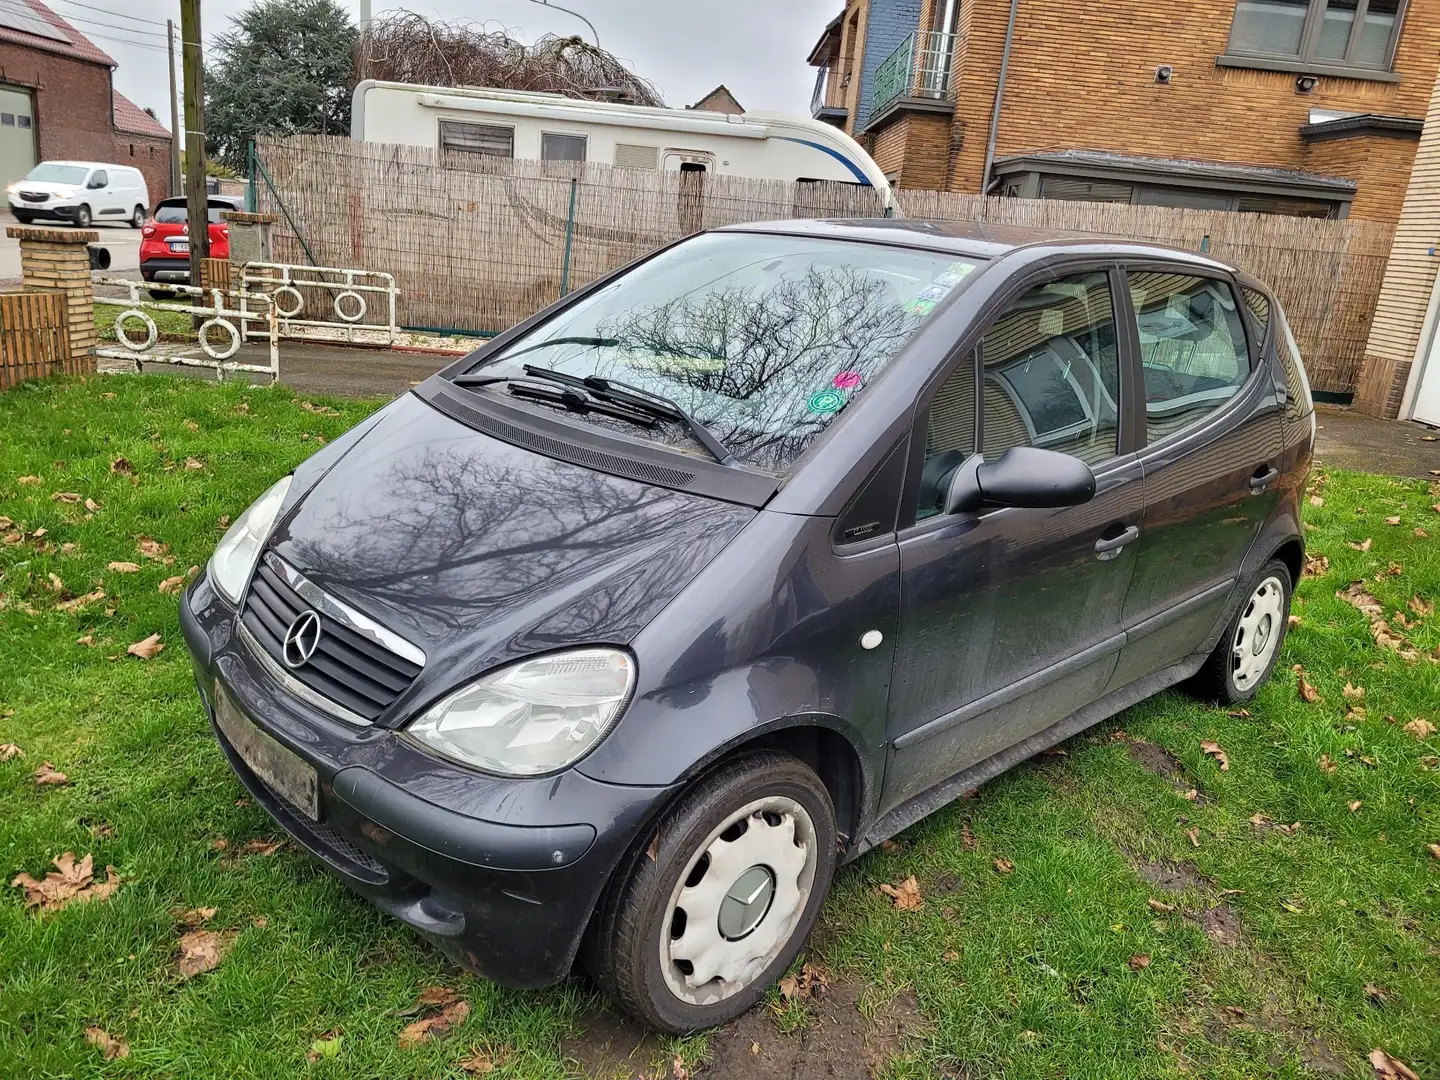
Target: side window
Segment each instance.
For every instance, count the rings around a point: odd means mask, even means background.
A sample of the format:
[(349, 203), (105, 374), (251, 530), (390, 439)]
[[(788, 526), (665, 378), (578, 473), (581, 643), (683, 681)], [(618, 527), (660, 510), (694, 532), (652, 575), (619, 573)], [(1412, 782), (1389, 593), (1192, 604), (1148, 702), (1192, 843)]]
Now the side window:
[(1250, 361), (1243, 321), (1230, 285), (1219, 280), (1165, 271), (1130, 272), (1129, 285), (1137, 320), (1145, 391), (1148, 443), (1154, 443), (1199, 421), (1237, 393), (1250, 374)]
[(440, 150), (510, 158), (513, 154), (514, 127), (458, 121), (440, 120), (438, 125)]
[(97, 170), (92, 175), (90, 180), (87, 185), (87, 189), (101, 189), (108, 185), (109, 182), (107, 173), (103, 170)]
[(586, 160), (587, 136), (542, 132), (541, 157), (542, 161), (571, 161), (582, 162)]
[(972, 352), (949, 375), (931, 401), (926, 438), (924, 460), (916, 507), (916, 520), (939, 514), (955, 469), (975, 451), (975, 383), (976, 357)]
[(1036, 286), (1014, 301), (985, 334), (981, 346), (983, 377), (983, 455), (991, 461), (1013, 446), (1033, 446), (1070, 454), (1094, 466), (1118, 453), (1119, 365), (1112, 298), (1107, 273), (1095, 272), (1058, 279)]

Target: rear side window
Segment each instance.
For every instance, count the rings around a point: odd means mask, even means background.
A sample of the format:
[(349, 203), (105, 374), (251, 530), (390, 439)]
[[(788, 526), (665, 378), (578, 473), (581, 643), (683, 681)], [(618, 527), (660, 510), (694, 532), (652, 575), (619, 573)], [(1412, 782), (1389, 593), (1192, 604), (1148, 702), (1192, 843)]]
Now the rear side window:
[(1237, 393), (1249, 377), (1251, 366), (1243, 319), (1230, 284), (1219, 280), (1165, 271), (1130, 272), (1129, 285), (1138, 328), (1146, 405), (1147, 441), (1152, 444), (1203, 419)]
[[(153, 219), (156, 224), (184, 224), (188, 222), (188, 210), (185, 200), (181, 199), (162, 200), (156, 207)], [(207, 204), (207, 221), (211, 224), (220, 224), (223, 220), (220, 215), (223, 211), (237, 209), (231, 203), (210, 200)]]
[(439, 125), (439, 145), (442, 150), (508, 158), (513, 157), (514, 128), (502, 125), (481, 124), (458, 121), (440, 120)]

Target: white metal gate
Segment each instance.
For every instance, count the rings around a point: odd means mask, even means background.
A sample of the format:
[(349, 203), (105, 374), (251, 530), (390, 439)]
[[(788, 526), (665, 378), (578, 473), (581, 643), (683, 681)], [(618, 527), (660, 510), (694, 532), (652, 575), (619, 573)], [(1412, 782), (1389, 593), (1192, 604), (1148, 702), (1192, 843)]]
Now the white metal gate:
[[(365, 345), (388, 346), (394, 343), (398, 333), (396, 321), (397, 288), (392, 274), (358, 269), (252, 262), (242, 266), (241, 296), (258, 292), (272, 299), (281, 337), (312, 339), (319, 342), (338, 340)], [(307, 305), (319, 293), (324, 293), (330, 311), (307, 312)], [(247, 334), (260, 331), (247, 329)]]

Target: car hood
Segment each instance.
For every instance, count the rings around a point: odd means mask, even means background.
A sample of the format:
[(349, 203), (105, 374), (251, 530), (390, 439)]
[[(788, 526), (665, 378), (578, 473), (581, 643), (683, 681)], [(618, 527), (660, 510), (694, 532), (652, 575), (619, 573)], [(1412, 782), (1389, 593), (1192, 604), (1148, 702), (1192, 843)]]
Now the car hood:
[(14, 191), (28, 191), (34, 193), (42, 192), (50, 194), (56, 194), (62, 192), (73, 193), (79, 190), (83, 181), (70, 184), (54, 182), (32, 181), (22, 179), (14, 183)]
[(568, 645), (629, 642), (756, 514), (752, 509), (620, 478), (546, 457), (481, 434), (440, 413), (412, 394), (395, 402), (287, 509), (269, 547), (321, 588), (408, 639), (426, 653), (425, 671), (396, 705), (395, 715), (416, 698), (428, 698), (509, 659)]

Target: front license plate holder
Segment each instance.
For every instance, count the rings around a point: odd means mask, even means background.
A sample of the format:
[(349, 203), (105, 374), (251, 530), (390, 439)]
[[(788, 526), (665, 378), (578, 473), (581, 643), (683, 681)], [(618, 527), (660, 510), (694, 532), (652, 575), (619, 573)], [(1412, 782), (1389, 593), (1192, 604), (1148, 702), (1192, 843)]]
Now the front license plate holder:
[(215, 706), (216, 724), (243, 761), (276, 795), (314, 821), (319, 821), (318, 798), (318, 775), (314, 769), (242, 715), (225, 692), (217, 687)]

